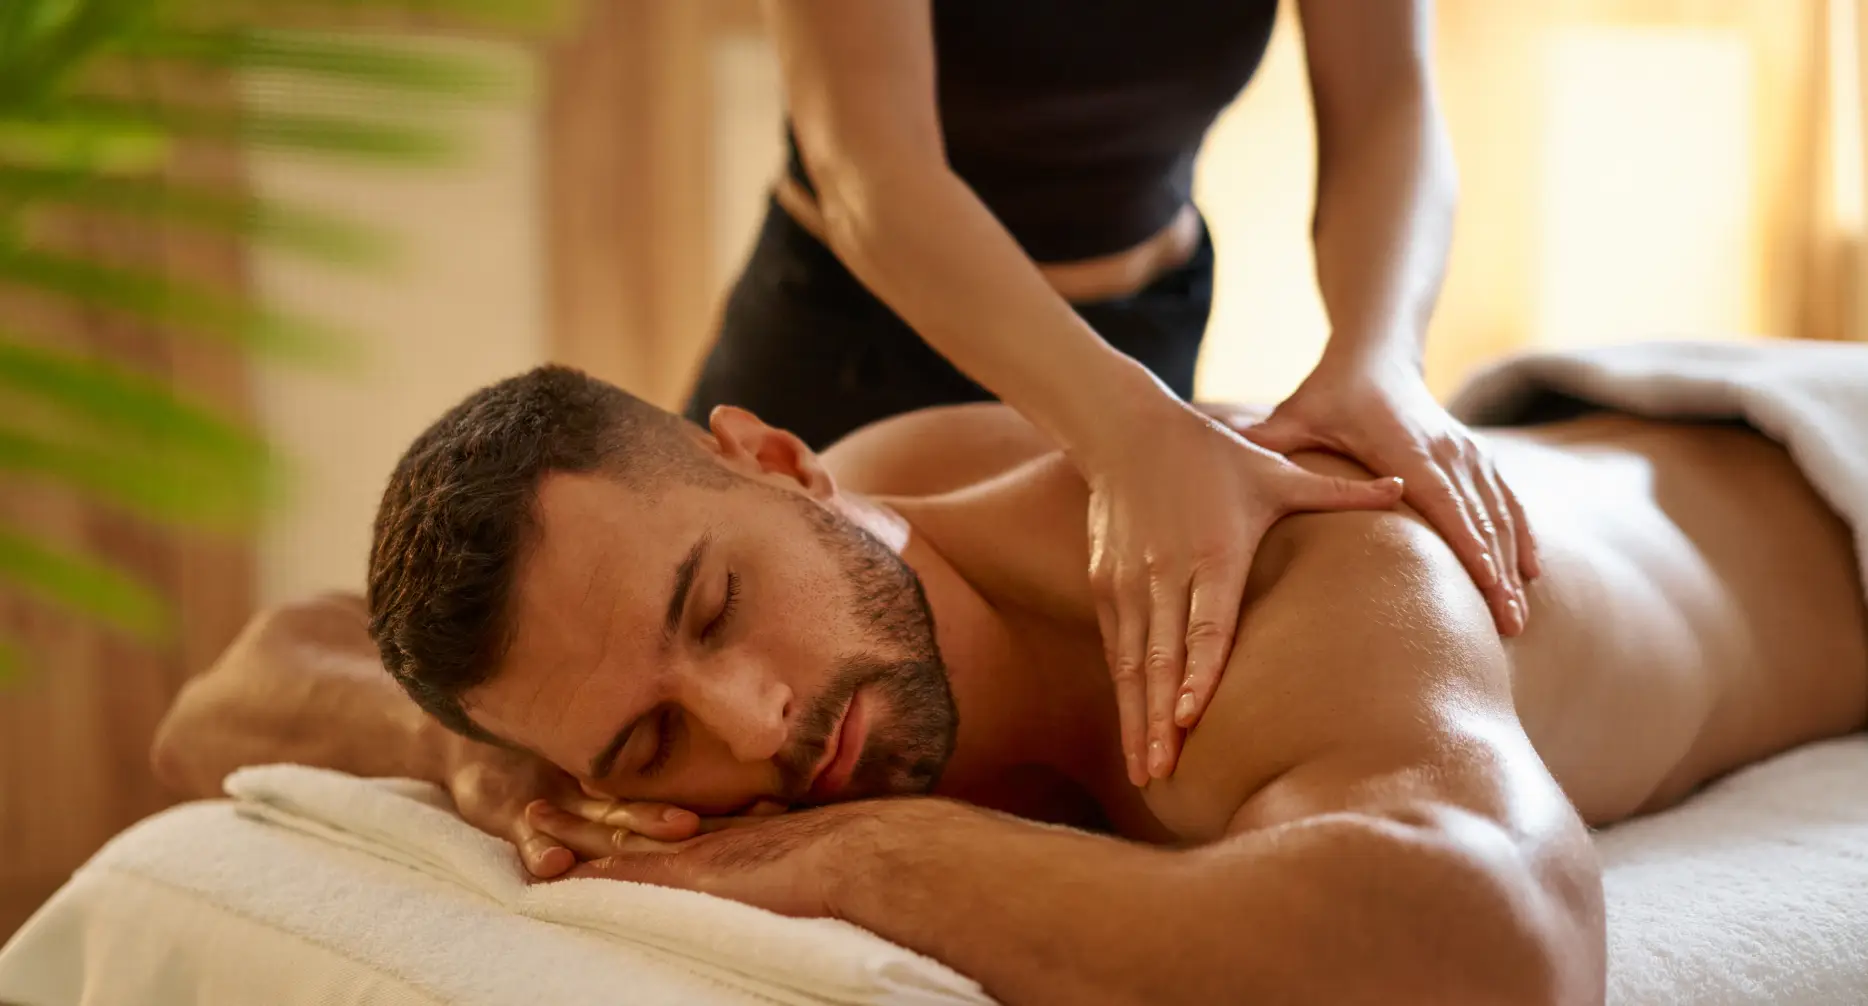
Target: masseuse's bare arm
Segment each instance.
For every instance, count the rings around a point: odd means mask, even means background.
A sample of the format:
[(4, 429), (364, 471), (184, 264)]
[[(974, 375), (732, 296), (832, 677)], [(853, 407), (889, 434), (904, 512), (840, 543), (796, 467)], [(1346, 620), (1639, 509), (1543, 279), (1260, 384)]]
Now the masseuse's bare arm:
[[(1446, 1002), (1595, 1003), (1603, 998), (1601, 889), (1586, 834), (1514, 720), (1502, 652), (1483, 601), (1452, 557), (1426, 527), (1396, 515), (1315, 518), (1350, 523), (1348, 532), (1288, 553), (1269, 541), (1237, 657), (1172, 782), (1151, 784), (1149, 801), (1166, 822), (1201, 846), (1181, 852), (1047, 828), (938, 800), (893, 800), (826, 808), (773, 828), (708, 837), (678, 854), (624, 857), (594, 873), (699, 887), (786, 911), (812, 910), (797, 864), (824, 835), (835, 841), (822, 856), (824, 909), (970, 973), (1004, 1003)], [(750, 844), (761, 856), (734, 856), (736, 843)]]
[[(1016, 411), (1001, 403), (981, 402), (925, 408), (876, 421), (844, 437), (825, 452), (822, 459), (840, 485), (868, 495), (921, 496), (941, 494), (992, 479), (1042, 455), (1059, 451), (1058, 445)], [(1193, 407), (1240, 432), (1263, 420), (1271, 412), (1268, 407), (1202, 401)]]

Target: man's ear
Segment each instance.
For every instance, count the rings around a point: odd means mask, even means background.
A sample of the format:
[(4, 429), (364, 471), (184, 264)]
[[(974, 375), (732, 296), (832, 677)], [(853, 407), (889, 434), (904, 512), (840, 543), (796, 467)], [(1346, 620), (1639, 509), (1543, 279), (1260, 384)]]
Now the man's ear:
[(713, 408), (709, 418), (709, 427), (723, 459), (751, 475), (776, 476), (796, 483), (815, 499), (828, 499), (837, 493), (834, 481), (815, 453), (796, 435), (765, 423), (752, 413), (739, 407), (723, 405)]

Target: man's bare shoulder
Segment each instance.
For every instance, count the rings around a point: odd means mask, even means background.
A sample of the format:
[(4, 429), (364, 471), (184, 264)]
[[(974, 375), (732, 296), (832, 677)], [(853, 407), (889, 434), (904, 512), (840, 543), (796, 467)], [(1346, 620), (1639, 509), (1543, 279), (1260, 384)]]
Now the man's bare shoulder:
[(990, 479), (1039, 456), (1057, 449), (1055, 444), (1015, 411), (999, 403), (974, 403), (922, 409), (875, 422), (850, 433), (823, 452), (823, 462), (842, 488), (869, 495), (924, 496), (949, 492)]
[(1164, 825), (1186, 838), (1208, 841), (1241, 825), (1243, 815), (1255, 824), (1343, 807), (1269, 806), (1280, 782), (1306, 766), (1329, 760), (1369, 768), (1431, 764), (1447, 739), (1481, 721), (1515, 734), (1505, 660), (1483, 600), (1444, 543), (1415, 514), (1399, 510), (1303, 515), (1282, 520), (1268, 535), (1255, 562), (1233, 655), (1209, 710), (1189, 736), (1175, 777), (1148, 787), (1147, 802)]

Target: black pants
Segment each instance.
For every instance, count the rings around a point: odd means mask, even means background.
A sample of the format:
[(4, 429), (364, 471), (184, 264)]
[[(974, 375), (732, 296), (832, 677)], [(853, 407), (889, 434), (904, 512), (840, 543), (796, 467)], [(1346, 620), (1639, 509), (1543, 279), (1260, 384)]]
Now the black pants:
[[(851, 430), (881, 418), (934, 405), (992, 400), (993, 396), (953, 367), (862, 285), (823, 244), (773, 202), (750, 260), (726, 304), (721, 331), (686, 408), (687, 417), (703, 424), (715, 404), (747, 407), (769, 423), (793, 431), (816, 449), (825, 447)], [(1116, 348), (1144, 364), (1183, 398), (1191, 397), (1196, 361), (1211, 308), (1213, 249), (1203, 227), (1201, 244), (1189, 261), (1131, 296), (1073, 305), (1082, 318)]]

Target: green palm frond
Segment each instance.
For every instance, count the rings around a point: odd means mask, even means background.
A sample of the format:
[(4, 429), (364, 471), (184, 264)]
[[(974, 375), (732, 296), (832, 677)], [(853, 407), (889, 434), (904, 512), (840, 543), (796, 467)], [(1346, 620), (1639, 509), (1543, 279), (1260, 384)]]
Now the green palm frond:
[(315, 75), (351, 85), (395, 89), (402, 100), (442, 98), (453, 100), (486, 98), (509, 92), (515, 83), (509, 74), (490, 64), (448, 52), (416, 50), (378, 40), (232, 30), (207, 30), (190, 32), (150, 31), (126, 39), (118, 49), (121, 54), (187, 62), (199, 66), (255, 72), (280, 72)]
[(209, 474), (212, 484), (231, 488), (230, 510), (243, 514), (257, 511), (265, 498), (265, 482), (255, 477), (268, 467), (268, 448), (262, 438), (242, 424), (178, 396), (169, 384), (104, 360), (7, 340), (0, 332), (0, 397), (14, 406), (1, 430), (28, 431), (42, 439), (127, 449), (145, 460)]
[(333, 330), (305, 318), (270, 310), (241, 296), (143, 270), (96, 261), (73, 255), (17, 248), (0, 248), (0, 285), (116, 313), (143, 322), (225, 342), (247, 349), (305, 359), (341, 360), (347, 358), (341, 337)]
[(19, 680), (23, 658), (19, 647), (10, 640), (0, 636), (0, 689)]
[(152, 222), (184, 229), (231, 236), (346, 266), (374, 266), (389, 262), (389, 247), (379, 234), (352, 221), (300, 207), (205, 186), (179, 184), (146, 177), (112, 175), (82, 170), (0, 164), (0, 207), (29, 204), (40, 209), (75, 209)]
[(25, 588), (28, 592), (105, 622), (140, 639), (161, 639), (168, 630), (167, 604), (149, 588), (105, 563), (67, 551), (49, 548), (27, 537), (0, 528), (0, 577)]
[[(382, 265), (391, 255), (381, 235), (356, 221), (170, 173), (171, 156), (181, 147), (262, 148), (363, 164), (421, 167), (456, 159), (464, 152), (443, 111), (516, 93), (518, 83), (502, 65), (454, 47), (418, 44), (378, 32), (336, 34), (317, 26), (353, 23), (455, 24), (524, 34), (554, 25), (562, 4), (524, 0), (0, 0), (0, 295), (54, 306), (53, 317), (110, 316), (168, 336), (214, 341), (247, 353), (331, 368), (356, 356), (342, 334), (311, 318), (269, 308), (246, 295), (108, 257), (78, 253), (53, 224), (71, 214), (212, 235), (352, 269)], [(16, 329), (0, 331), (0, 479), (47, 482), (148, 519), (170, 524), (243, 530), (279, 495), (280, 477), (262, 438), (244, 424), (179, 395), (166, 380), (68, 347), (58, 336), (6, 318)], [(0, 523), (0, 585), (53, 602), (145, 639), (162, 639), (169, 615), (159, 596), (103, 559), (81, 555)], [(239, 78), (241, 101), (230, 102), (225, 88), (213, 100), (151, 83), (176, 70)], [(0, 681), (22, 665), (18, 646), (0, 637)]]

